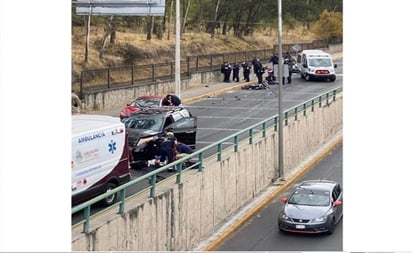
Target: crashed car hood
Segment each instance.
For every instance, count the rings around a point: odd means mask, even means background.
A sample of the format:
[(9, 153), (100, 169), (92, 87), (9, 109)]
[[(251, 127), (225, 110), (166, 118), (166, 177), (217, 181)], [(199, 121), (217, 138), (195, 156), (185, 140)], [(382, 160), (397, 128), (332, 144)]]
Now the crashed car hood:
[(296, 219), (314, 219), (322, 216), (326, 214), (330, 207), (328, 206), (306, 206), (302, 205), (286, 204), (284, 208), (284, 212), (288, 217)]
[(130, 143), (134, 143), (135, 146), (141, 138), (144, 138), (154, 136), (159, 134), (161, 132), (151, 130), (143, 129), (127, 129), (128, 137)]

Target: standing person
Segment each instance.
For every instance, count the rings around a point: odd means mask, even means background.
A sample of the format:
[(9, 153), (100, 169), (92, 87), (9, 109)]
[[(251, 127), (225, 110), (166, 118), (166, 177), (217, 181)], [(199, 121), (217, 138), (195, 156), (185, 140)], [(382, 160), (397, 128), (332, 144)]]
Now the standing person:
[(224, 78), (223, 82), (230, 82), (230, 77), (231, 69), (229, 64), (227, 63), (229, 62), (224, 62), (221, 66), (221, 73), (225, 74), (224, 75)]
[(262, 64), (258, 58), (255, 65), (256, 67), (256, 75), (258, 79), (258, 84), (262, 84), (263, 82), (263, 75), (265, 72), (265, 70)]
[(239, 82), (239, 71), (240, 67), (238, 63), (236, 62), (234, 62), (233, 65), (233, 81), (238, 82)]
[(282, 84), (285, 85), (285, 81), (287, 77), (287, 82), (288, 84), (291, 83), (291, 74), (292, 76), (291, 68), (289, 64), (289, 59), (285, 59), (284, 62), (283, 67), (283, 71)]
[(81, 101), (77, 94), (76, 94), (73, 89), (72, 92), (72, 114), (80, 114), (81, 108)]
[(257, 67), (259, 59), (257, 59), (256, 57), (252, 60), (251, 64), (252, 62), (253, 70), (254, 74), (257, 75), (257, 71), (258, 65)]
[(243, 71), (244, 81), (245, 79), (247, 83), (248, 82), (250, 81), (250, 76), (249, 78), (250, 72), (250, 67), (247, 62), (244, 61), (242, 65), (243, 69)]
[(277, 65), (278, 63), (278, 56), (275, 54), (273, 54), (269, 62), (270, 62), (274, 65)]
[(278, 71), (278, 60), (279, 60), (278, 56), (274, 53), (271, 58), (269, 62), (273, 63), (272, 64), (272, 68), (274, 72), (277, 71)]
[(288, 59), (289, 61), (293, 62), (294, 60), (290, 53), (288, 52), (290, 51), (287, 51), (285, 56), (284, 59)]
[(288, 67), (287, 76), (287, 83), (290, 84), (292, 80), (293, 68), (294, 63), (295, 65), (295, 59), (291, 56), (289, 52), (287, 52), (284, 58), (285, 62), (285, 65), (286, 63)]

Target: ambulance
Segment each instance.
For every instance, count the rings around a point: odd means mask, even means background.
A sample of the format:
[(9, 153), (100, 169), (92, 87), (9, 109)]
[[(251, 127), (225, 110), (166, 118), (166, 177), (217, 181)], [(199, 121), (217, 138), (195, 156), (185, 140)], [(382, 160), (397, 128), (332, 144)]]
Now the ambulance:
[(314, 80), (327, 80), (332, 82), (336, 80), (335, 68), (337, 68), (337, 64), (334, 64), (331, 55), (321, 50), (303, 50), (298, 56), (296, 65), (299, 70), (301, 77), (307, 81)]
[[(112, 190), (118, 186), (130, 181), (129, 150), (125, 127), (118, 117), (105, 116), (101, 115), (72, 115), (72, 150), (71, 169), (72, 181), (71, 185), (72, 195), (72, 206), (77, 205), (101, 194)], [(117, 202), (117, 194), (114, 194), (102, 200), (101, 204), (107, 206)]]

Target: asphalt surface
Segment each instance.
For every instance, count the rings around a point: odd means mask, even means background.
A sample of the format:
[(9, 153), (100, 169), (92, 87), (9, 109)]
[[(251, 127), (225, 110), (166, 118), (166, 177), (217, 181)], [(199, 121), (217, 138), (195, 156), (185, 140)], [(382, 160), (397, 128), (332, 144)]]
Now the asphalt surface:
[(284, 204), (279, 200), (283, 196), (288, 196), (294, 188), (296, 184), (306, 180), (315, 180), (322, 179), (333, 180), (339, 182), (343, 189), (343, 167), (342, 142), (328, 152), (325, 157), (312, 167), (309, 171), (304, 174), (293, 184), (283, 191), (278, 193), (277, 197), (253, 216), (242, 226), (224, 240), (220, 245), (216, 245), (212, 250), (221, 251), (275, 251), (343, 251), (343, 219), (338, 223), (332, 235), (322, 234), (303, 234), (283, 233), (278, 231), (277, 224), (277, 216)]

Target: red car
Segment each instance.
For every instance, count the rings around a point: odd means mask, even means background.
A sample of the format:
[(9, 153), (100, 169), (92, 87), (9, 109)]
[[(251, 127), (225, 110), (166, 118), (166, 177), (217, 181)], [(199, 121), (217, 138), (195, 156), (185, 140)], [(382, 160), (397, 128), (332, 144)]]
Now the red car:
[(143, 96), (139, 97), (130, 103), (124, 108), (121, 110), (120, 115), (120, 119), (123, 119), (130, 116), (133, 113), (145, 107), (157, 107), (162, 106), (162, 101), (165, 96), (163, 95), (145, 95), (147, 96)]

